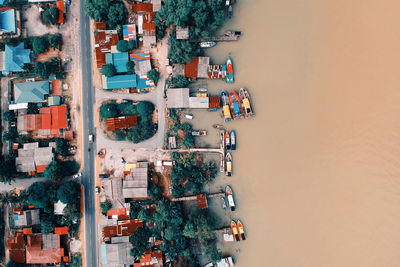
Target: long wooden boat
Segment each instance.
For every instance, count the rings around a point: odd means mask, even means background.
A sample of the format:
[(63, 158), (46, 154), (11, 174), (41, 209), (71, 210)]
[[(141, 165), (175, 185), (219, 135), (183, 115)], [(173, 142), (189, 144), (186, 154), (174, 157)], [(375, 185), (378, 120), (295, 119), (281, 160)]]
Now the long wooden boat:
[(238, 229), (235, 221), (232, 220), (231, 222), (231, 226), (232, 232), (236, 241), (240, 241)]
[(222, 208), (225, 210), (227, 207), (225, 197), (221, 197), (220, 199)]
[(247, 239), (245, 237), (245, 233), (243, 225), (241, 221), (239, 220), (237, 221), (237, 225), (239, 233), (239, 234), (242, 240), (243, 240)]
[(235, 120), (240, 118), (244, 118), (243, 112), (242, 110), (242, 106), (241, 106), (239, 97), (236, 92), (232, 89), (229, 94), (229, 103), (231, 110), (233, 119)]
[(236, 150), (236, 134), (234, 130), (231, 130), (230, 135), (231, 146), (231, 150)]
[(225, 138), (224, 136), (225, 140), (225, 147), (228, 151), (231, 147), (230, 138), (230, 135), (228, 131), (225, 132)]
[(229, 56), (226, 62), (227, 72), (226, 82), (229, 83), (233, 83), (234, 81), (234, 80), (233, 63), (231, 58)]
[(250, 96), (248, 92), (245, 88), (240, 88), (239, 93), (239, 97), (241, 101), (245, 116), (247, 117), (255, 115), (254, 114), (254, 113), (251, 106), (250, 100)]
[(225, 122), (228, 122), (232, 120), (232, 117), (229, 105), (229, 98), (227, 92), (223, 90), (222, 92), (221, 90), (220, 97), (222, 105), (222, 110)]
[(235, 203), (232, 189), (231, 188), (229, 185), (227, 185), (225, 191), (226, 198), (229, 206), (232, 212), (233, 210), (234, 212), (236, 205), (235, 207)]
[(200, 42), (199, 45), (201, 48), (209, 48), (215, 46), (217, 43), (213, 41), (208, 41), (204, 42)]
[(226, 155), (225, 159), (226, 171), (226, 175), (228, 176), (232, 176), (232, 157), (230, 153), (228, 152)]

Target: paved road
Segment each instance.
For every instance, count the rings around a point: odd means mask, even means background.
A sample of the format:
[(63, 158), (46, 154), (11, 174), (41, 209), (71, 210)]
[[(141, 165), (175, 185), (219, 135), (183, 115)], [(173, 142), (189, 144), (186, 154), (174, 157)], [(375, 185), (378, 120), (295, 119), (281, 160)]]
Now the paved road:
[(98, 259), (97, 225), (96, 201), (95, 188), (95, 154), (96, 149), (94, 144), (88, 142), (88, 135), (95, 132), (93, 111), (94, 99), (93, 78), (91, 54), (90, 21), (84, 10), (85, 0), (80, 0), (80, 27), (81, 31), (80, 38), (81, 55), (82, 93), (82, 104), (81, 108), (82, 116), (83, 157), (82, 182), (84, 186), (85, 205), (84, 209), (85, 237), (85, 265), (88, 267), (94, 267), (99, 266)]

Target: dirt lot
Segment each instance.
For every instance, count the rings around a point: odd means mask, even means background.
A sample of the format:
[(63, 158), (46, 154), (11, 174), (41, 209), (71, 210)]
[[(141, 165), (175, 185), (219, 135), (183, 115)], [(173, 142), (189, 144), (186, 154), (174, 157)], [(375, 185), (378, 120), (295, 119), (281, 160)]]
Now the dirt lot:
[(38, 36), (46, 34), (51, 34), (58, 33), (59, 31), (58, 27), (54, 25), (45, 25), (41, 22), (39, 9), (38, 5), (24, 5), (24, 6), (21, 13), (21, 20), (23, 21), (23, 25), (26, 30), (27, 37), (28, 36)]

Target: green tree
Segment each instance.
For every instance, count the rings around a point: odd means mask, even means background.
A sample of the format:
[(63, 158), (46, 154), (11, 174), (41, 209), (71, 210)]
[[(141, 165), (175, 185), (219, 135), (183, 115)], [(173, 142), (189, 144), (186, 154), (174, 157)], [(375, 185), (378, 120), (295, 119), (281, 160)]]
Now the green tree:
[(131, 255), (136, 259), (138, 259), (145, 253), (148, 241), (151, 236), (151, 231), (146, 227), (139, 227), (141, 228), (137, 228), (137, 229), (133, 235), (131, 235), (129, 239), (133, 246), (133, 248), (131, 251)]
[(161, 194), (159, 187), (152, 183), (151, 183), (148, 190), (148, 194), (152, 200), (155, 200), (160, 198)]
[(222, 253), (215, 247), (217, 246), (214, 246), (207, 248), (206, 253), (211, 262), (215, 264), (221, 260), (222, 258)]
[(69, 181), (65, 183), (61, 185), (60, 185), (57, 191), (57, 196), (60, 201), (66, 204), (76, 203), (80, 202), (81, 190), (81, 185), (73, 181)]
[(185, 225), (182, 233), (183, 235), (189, 238), (195, 238), (197, 236), (196, 233), (196, 229), (194, 224), (190, 221), (188, 221)]
[(169, 241), (171, 241), (181, 236), (181, 232), (179, 228), (176, 226), (172, 226), (165, 228), (164, 233), (164, 238)]
[(152, 215), (151, 217), (149, 210), (144, 208), (140, 210), (137, 216), (137, 218), (144, 222), (146, 222), (152, 219)]
[(62, 165), (57, 161), (55, 160), (53, 160), (45, 169), (43, 174), (46, 178), (54, 181), (58, 181), (62, 179), (63, 177)]
[(80, 165), (74, 160), (67, 160), (69, 161), (64, 161), (60, 163), (61, 167), (61, 171), (63, 176), (70, 176), (75, 174), (79, 171), (80, 167)]
[(132, 61), (128, 61), (126, 65), (126, 67), (128, 71), (129, 74), (135, 74), (135, 63)]
[(131, 49), (128, 41), (124, 40), (120, 40), (117, 45), (117, 50), (120, 52), (126, 52), (130, 50)]
[(54, 74), (58, 74), (60, 70), (60, 60), (57, 58), (53, 58), (49, 61), (45, 62), (40, 62), (38, 61), (35, 63), (34, 72), (41, 77), (45, 79), (47, 79), (50, 75)]
[(194, 146), (195, 142), (195, 140), (194, 136), (190, 133), (187, 132), (185, 135), (183, 143), (185, 147), (189, 148), (193, 146)]
[(33, 51), (37, 54), (40, 54), (47, 51), (49, 47), (49, 43), (46, 37), (39, 36), (37, 37), (33, 37), (32, 46)]
[(62, 35), (60, 34), (52, 34), (47, 36), (49, 44), (50, 47), (54, 49), (61, 49), (62, 43)]
[(176, 75), (172, 80), (173, 87), (178, 88), (184, 88), (188, 87), (190, 83), (188, 79), (183, 75)]
[(42, 19), (44, 23), (49, 24), (53, 24), (53, 25), (57, 24), (57, 22), (59, 18), (59, 11), (57, 7), (55, 6), (53, 6), (48, 9), (42, 12)]
[(56, 149), (55, 149), (58, 154), (65, 157), (70, 155), (70, 154), (68, 150), (69, 146), (69, 142), (67, 140), (63, 138), (60, 138), (56, 140)]
[(188, 122), (184, 122), (181, 127), (183, 131), (187, 132), (191, 132), (193, 129), (193, 128), (192, 124)]
[(101, 210), (103, 214), (106, 214), (108, 210), (110, 210), (112, 206), (112, 204), (108, 201), (104, 201), (106, 202), (101, 202), (100, 205)]
[(156, 69), (151, 69), (151, 70), (147, 72), (147, 77), (151, 80), (153, 80), (155, 84), (157, 84), (159, 79), (160, 74), (159, 73)]
[(109, 104), (102, 104), (100, 107), (100, 109), (99, 114), (101, 119), (112, 118), (117, 117), (119, 114), (118, 106), (116, 104), (112, 103), (107, 103)]
[(82, 216), (81, 214), (80, 207), (80, 203), (78, 202), (74, 203), (71, 203), (66, 206), (63, 211), (65, 218), (66, 216), (71, 223), (72, 223), (80, 220)]
[(116, 70), (114, 65), (112, 64), (106, 64), (102, 66), (101, 69), (102, 74), (106, 76), (107, 77), (111, 77), (115, 75), (116, 74)]
[(178, 186), (173, 186), (172, 190), (171, 191), (172, 195), (176, 198), (177, 198), (181, 197), (184, 193), (185, 190), (183, 186), (177, 185)]
[(6, 158), (2, 157), (0, 161), (0, 182), (5, 183), (11, 184), (11, 182), (15, 180), (16, 170), (15, 163), (15, 159), (13, 158)]
[(155, 108), (153, 103), (146, 101), (141, 101), (136, 105), (136, 109), (137, 111), (140, 115), (142, 121), (151, 121), (153, 112)]
[(56, 201), (56, 192), (53, 186), (43, 182), (34, 182), (28, 189), (28, 202), (38, 208), (43, 208), (48, 207), (51, 203), (52, 202)]
[(114, 29), (115, 28), (119, 25), (123, 25), (125, 22), (126, 14), (126, 10), (124, 4), (121, 2), (114, 2), (110, 7), (108, 13), (108, 18), (107, 23), (109, 26), (109, 27)]
[(170, 49), (169, 50), (169, 58), (175, 63), (180, 64), (184, 64), (191, 61), (192, 59), (196, 54), (197, 47), (196, 44), (186, 40), (179, 40), (175, 39), (174, 34), (171, 34), (169, 38)]
[(81, 253), (79, 253), (75, 254), (72, 258), (72, 260), (71, 267), (81, 267), (82, 265), (82, 257)]
[(41, 230), (42, 234), (48, 234), (54, 231), (54, 227), (56, 226), (56, 222), (57, 218), (55, 215), (51, 215), (41, 220)]

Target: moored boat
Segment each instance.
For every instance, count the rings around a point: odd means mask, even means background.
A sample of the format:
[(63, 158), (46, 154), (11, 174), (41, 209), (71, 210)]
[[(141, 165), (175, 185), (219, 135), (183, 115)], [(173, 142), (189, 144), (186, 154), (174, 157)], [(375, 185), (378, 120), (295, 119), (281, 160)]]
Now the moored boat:
[(230, 135), (231, 146), (231, 150), (236, 150), (236, 134), (234, 130), (231, 130)]
[(235, 120), (240, 118), (244, 118), (242, 108), (240, 104), (240, 100), (239, 97), (236, 92), (232, 89), (229, 94), (229, 102), (232, 114), (233, 119)]
[(223, 149), (225, 149), (225, 139), (224, 141), (225, 134), (225, 130), (220, 130), (219, 135), (219, 139), (220, 137), (221, 144), (220, 148)]
[(231, 147), (230, 140), (230, 135), (228, 131), (225, 132), (225, 138), (224, 136), (225, 142), (225, 147), (228, 151)]
[(207, 135), (207, 131), (205, 130), (195, 130), (191, 132), (192, 136), (205, 136)]
[(232, 157), (230, 153), (228, 152), (226, 155), (225, 160), (226, 158), (225, 162), (227, 163), (225, 163), (226, 167), (226, 175), (228, 176), (232, 176)]
[(229, 206), (232, 212), (233, 211), (235, 210), (235, 205), (233, 193), (232, 188), (228, 185), (227, 184), (225, 191), (227, 201)]
[(184, 114), (184, 117), (188, 119), (193, 119), (193, 115), (191, 114)]
[(204, 42), (200, 42), (199, 45), (201, 48), (209, 48), (215, 46), (217, 43), (213, 41), (208, 41)]
[(199, 88), (198, 91), (201, 92), (206, 92), (209, 90), (206, 88)]
[(232, 5), (229, 5), (228, 10), (228, 17), (231, 18), (233, 14), (233, 9)]
[(239, 234), (242, 240), (243, 240), (247, 239), (245, 238), (245, 234), (243, 225), (240, 220), (237, 221), (237, 225), (239, 233)]
[(239, 97), (241, 101), (245, 116), (247, 117), (255, 115), (254, 114), (251, 105), (250, 100), (250, 96), (248, 92), (245, 88), (240, 88), (239, 93)]
[(227, 69), (227, 73), (226, 82), (229, 83), (233, 83), (234, 81), (233, 65), (232, 60), (229, 56), (226, 62)]
[(232, 117), (229, 105), (229, 98), (227, 92), (223, 90), (224, 91), (221, 91), (220, 95), (222, 106), (223, 107), (222, 110), (225, 122), (228, 122), (232, 120)]
[(224, 126), (219, 124), (215, 124), (214, 123), (213, 128), (220, 129), (224, 128), (222, 127)]
[(225, 209), (227, 208), (226, 201), (224, 197), (220, 197), (222, 198), (220, 199), (222, 208)]
[(239, 234), (237, 227), (237, 226), (236, 222), (232, 220), (231, 222), (231, 226), (232, 232), (236, 241), (240, 241)]

